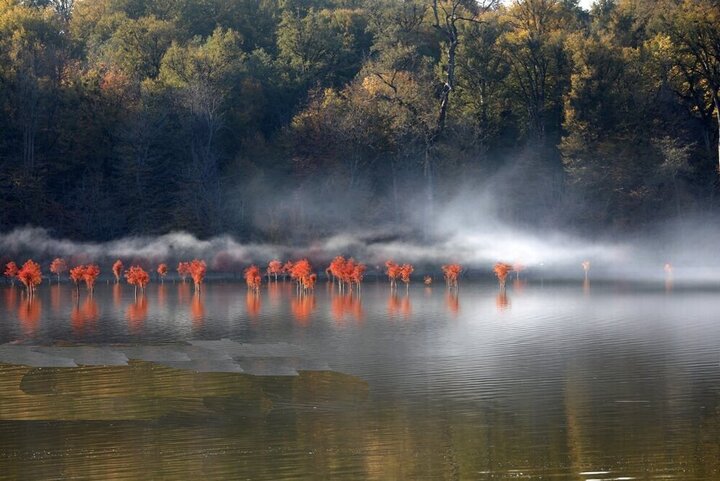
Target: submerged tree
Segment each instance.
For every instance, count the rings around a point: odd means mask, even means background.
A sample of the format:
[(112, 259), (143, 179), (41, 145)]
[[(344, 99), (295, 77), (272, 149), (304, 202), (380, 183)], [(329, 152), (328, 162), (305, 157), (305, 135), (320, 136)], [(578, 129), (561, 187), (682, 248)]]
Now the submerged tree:
[(183, 283), (185, 283), (187, 278), (191, 274), (190, 267), (190, 263), (188, 262), (179, 262), (177, 269), (178, 274), (180, 277)]
[(269, 280), (272, 275), (277, 283), (278, 275), (283, 273), (283, 265), (281, 261), (274, 259), (269, 262), (266, 271), (267, 276)]
[(67, 271), (67, 264), (65, 260), (61, 258), (55, 258), (52, 262), (50, 266), (50, 271), (56, 275), (58, 284), (60, 281), (60, 275)]
[(462, 266), (459, 264), (450, 264), (448, 265), (443, 265), (442, 269), (446, 283), (449, 288), (458, 288), (458, 278), (462, 271)]
[(19, 269), (16, 263), (12, 261), (11, 261), (6, 264), (5, 272), (4, 270), (4, 275), (10, 279), (12, 285), (14, 286), (15, 279), (19, 270)]
[(244, 277), (249, 290), (257, 292), (259, 291), (262, 281), (262, 277), (259, 269), (256, 265), (252, 265), (244, 270)]
[(206, 273), (206, 264), (204, 260), (193, 259), (189, 264), (189, 271), (194, 283), (195, 292), (199, 293), (201, 289), (201, 285), (205, 277)]
[(397, 280), (400, 276), (400, 268), (401, 266), (397, 264), (390, 260), (385, 262), (386, 269), (386, 273), (390, 282), (391, 289), (395, 289), (397, 286)]
[(116, 283), (120, 283), (120, 278), (122, 274), (124, 268), (123, 264), (120, 260), (116, 260), (112, 267), (112, 271), (115, 277), (116, 281)]
[(160, 263), (157, 268), (157, 272), (161, 280), (161, 283), (164, 283), (164, 279), (168, 272), (168, 269), (167, 264), (163, 263)]
[(297, 292), (303, 294), (313, 290), (318, 276), (313, 271), (312, 266), (307, 259), (301, 259), (300, 261), (294, 262), (290, 271), (290, 276), (296, 283)]
[(508, 274), (512, 271), (512, 266), (508, 264), (500, 262), (495, 264), (493, 270), (498, 280), (501, 289), (504, 289), (505, 287)]
[(33, 296), (37, 287), (42, 281), (42, 275), (40, 265), (32, 260), (27, 260), (20, 269), (17, 274), (17, 277), (26, 288), (29, 297)]
[(88, 292), (92, 295), (94, 291), (94, 287), (96, 280), (100, 273), (100, 270), (98, 266), (94, 264), (90, 264), (85, 266), (83, 274), (83, 280), (85, 281)]
[(411, 279), (411, 275), (414, 271), (414, 267), (410, 264), (403, 264), (399, 269), (399, 274), (402, 281), (406, 286), (406, 290), (409, 291), (409, 284)]
[(134, 286), (134, 290), (135, 298), (137, 298), (137, 291), (138, 287), (140, 288), (142, 293), (144, 293), (145, 289), (148, 284), (150, 280), (150, 276), (142, 267), (138, 266), (131, 266), (125, 273), (125, 277), (127, 281), (130, 285)]
[(588, 280), (589, 271), (591, 266), (591, 262), (586, 260), (581, 263), (581, 265), (584, 271), (585, 280)]
[(80, 265), (70, 269), (69, 274), (70, 278), (74, 283), (76, 288), (76, 292), (79, 293), (79, 283), (83, 281), (85, 277), (85, 266)]

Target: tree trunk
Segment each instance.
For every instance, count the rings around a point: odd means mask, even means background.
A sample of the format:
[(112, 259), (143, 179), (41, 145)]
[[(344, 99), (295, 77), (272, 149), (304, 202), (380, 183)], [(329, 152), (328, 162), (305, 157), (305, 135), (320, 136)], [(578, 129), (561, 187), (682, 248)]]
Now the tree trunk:
[(718, 137), (717, 141), (718, 143), (718, 170), (720, 173), (720, 93), (716, 92), (713, 96), (714, 103), (715, 107), (716, 117), (718, 128)]

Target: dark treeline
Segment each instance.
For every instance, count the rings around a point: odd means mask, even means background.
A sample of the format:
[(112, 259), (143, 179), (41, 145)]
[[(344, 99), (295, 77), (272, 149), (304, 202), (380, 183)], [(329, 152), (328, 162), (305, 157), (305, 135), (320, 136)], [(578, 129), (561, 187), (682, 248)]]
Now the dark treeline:
[(516, 0), (511, 2), (452, 0), (0, 0), (0, 231), (32, 223), (71, 238), (106, 239), (132, 234), (155, 234), (182, 229), (204, 236), (227, 232), (244, 239), (283, 241), (289, 234), (305, 236), (354, 225), (379, 225), (406, 220), (409, 206), (430, 220), (457, 191), (490, 189), (500, 216), (514, 222), (625, 229), (690, 212), (717, 208), (720, 116), (720, 2), (716, 0), (601, 0), (588, 12), (572, 0)]

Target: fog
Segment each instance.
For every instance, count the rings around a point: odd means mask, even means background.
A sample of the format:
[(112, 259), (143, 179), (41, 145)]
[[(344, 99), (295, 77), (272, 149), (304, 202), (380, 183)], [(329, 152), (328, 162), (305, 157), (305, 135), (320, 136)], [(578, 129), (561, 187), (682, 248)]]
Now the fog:
[(129, 236), (107, 242), (77, 242), (56, 237), (41, 227), (23, 227), (0, 235), (0, 258), (4, 262), (14, 260), (19, 263), (30, 257), (42, 262), (44, 270), (53, 257), (64, 257), (72, 263), (97, 262), (108, 275), (110, 262), (119, 258), (127, 265), (138, 263), (151, 268), (158, 262), (174, 263), (179, 260), (197, 258), (205, 259), (211, 272), (239, 272), (252, 262), (262, 266), (272, 259), (294, 259), (307, 256), (319, 271), (323, 271), (328, 261), (336, 255), (351, 256), (369, 265), (370, 272), (380, 272), (385, 259), (416, 264), (416, 274), (439, 273), (439, 265), (454, 262), (462, 264), (470, 277), (492, 279), (490, 272), (494, 263), (500, 261), (525, 266), (528, 279), (579, 279), (583, 277), (581, 261), (591, 261), (590, 278), (595, 279), (623, 279), (641, 281), (659, 281), (666, 278), (665, 263), (673, 264), (672, 277), (677, 282), (720, 282), (720, 249), (717, 242), (720, 232), (715, 221), (705, 218), (693, 218), (672, 222), (620, 239), (606, 240), (586, 238), (558, 230), (515, 226), (499, 219), (489, 201), (476, 198), (471, 203), (466, 195), (460, 195), (435, 208), (433, 227), (424, 235), (418, 235), (417, 219), (409, 219), (402, 233), (390, 227), (339, 231), (315, 240), (292, 245), (265, 243), (242, 243), (229, 234), (202, 240), (187, 232), (174, 232), (158, 236)]

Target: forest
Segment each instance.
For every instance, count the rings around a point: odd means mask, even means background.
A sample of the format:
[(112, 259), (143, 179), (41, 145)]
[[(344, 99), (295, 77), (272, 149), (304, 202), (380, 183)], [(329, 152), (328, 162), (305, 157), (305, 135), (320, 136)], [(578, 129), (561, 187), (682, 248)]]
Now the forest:
[(345, 229), (400, 225), (413, 216), (433, 223), (460, 194), (470, 204), (491, 196), (494, 214), (515, 224), (568, 227), (585, 232), (627, 231), (720, 207), (720, 0), (599, 0), (587, 11), (571, 0), (0, 0), (0, 232), (31, 224), (68, 238), (99, 241), (130, 235), (153, 235), (182, 230), (203, 238), (226, 233), (247, 241), (309, 239)]

